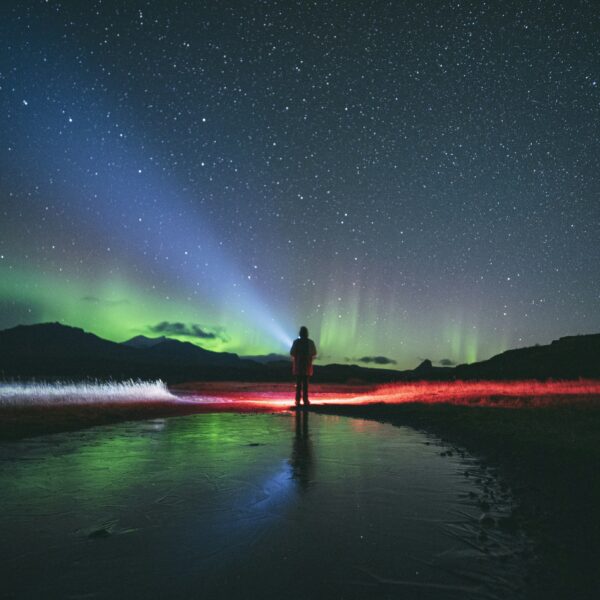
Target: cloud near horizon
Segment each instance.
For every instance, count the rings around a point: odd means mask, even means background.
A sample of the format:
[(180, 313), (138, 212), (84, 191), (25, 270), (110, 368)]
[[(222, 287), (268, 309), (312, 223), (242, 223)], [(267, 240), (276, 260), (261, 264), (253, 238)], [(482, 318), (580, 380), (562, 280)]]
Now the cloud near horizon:
[(455, 366), (457, 363), (454, 361), (448, 358), (444, 358), (440, 360), (439, 359), (438, 363), (443, 366)]
[(357, 360), (362, 363), (369, 364), (387, 365), (388, 364), (397, 364), (397, 361), (388, 357), (382, 356), (365, 356), (358, 359)]
[(153, 326), (149, 326), (149, 330), (155, 333), (188, 337), (207, 340), (211, 340), (218, 339), (223, 341), (227, 340), (222, 328), (207, 328), (197, 324), (187, 324), (180, 322), (173, 322), (163, 321)]

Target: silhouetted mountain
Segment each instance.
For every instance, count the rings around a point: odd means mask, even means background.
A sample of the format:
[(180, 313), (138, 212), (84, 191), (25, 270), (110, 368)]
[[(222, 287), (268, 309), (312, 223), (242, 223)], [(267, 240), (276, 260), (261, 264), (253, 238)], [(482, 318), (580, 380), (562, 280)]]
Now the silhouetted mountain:
[(123, 345), (132, 347), (137, 348), (149, 348), (154, 346), (168, 339), (164, 335), (156, 338), (149, 338), (142, 335), (138, 335), (128, 340), (120, 343)]
[(444, 366), (442, 367), (433, 366), (431, 359), (424, 359), (413, 371), (403, 371), (403, 379), (408, 380), (431, 380), (436, 381), (447, 380), (451, 380), (455, 379), (454, 370), (453, 368)]
[[(386, 383), (405, 379), (405, 373), (412, 373), (412, 371), (401, 371), (385, 369), (361, 367), (353, 364), (335, 364), (323, 365), (314, 365), (314, 372), (313, 381), (320, 383)], [(284, 370), (287, 379), (291, 378), (289, 361), (284, 364)]]
[[(291, 379), (290, 361), (287, 357), (262, 363), (240, 358), (237, 354), (212, 352), (190, 343), (166, 338), (147, 338), (140, 336), (121, 344), (102, 339), (81, 329), (53, 323), (19, 326), (0, 332), (0, 375), (6, 378), (17, 377), (53, 379), (62, 378), (160, 378), (172, 383), (197, 380), (286, 381)], [(316, 365), (313, 380), (317, 382), (346, 382), (379, 383), (398, 381), (472, 379), (544, 379), (551, 378), (574, 379), (581, 377), (600, 378), (600, 334), (564, 337), (549, 345), (511, 350), (481, 362), (454, 367), (435, 367), (426, 359), (414, 370), (375, 369), (346, 364)]]
[[(153, 338), (138, 336), (121, 344), (102, 339), (81, 329), (54, 323), (20, 326), (0, 332), (0, 374), (6, 378), (17, 377), (53, 379), (68, 378), (160, 378), (172, 383), (186, 381), (201, 380), (286, 381), (291, 380), (291, 366), (289, 357), (272, 355), (273, 360), (262, 363), (240, 358), (237, 354), (212, 352), (189, 343), (163, 337)], [(372, 383), (394, 381), (402, 375), (399, 371), (366, 368), (353, 365), (334, 365), (315, 366), (314, 381), (327, 382), (363, 381)]]
[(545, 379), (552, 378), (561, 379), (594, 378), (600, 377), (600, 333), (589, 335), (567, 336), (554, 341), (550, 344), (509, 350), (484, 361), (467, 365), (459, 365), (454, 370), (457, 379)]
[(192, 376), (201, 379), (211, 378), (213, 370), (227, 366), (233, 368), (228, 371), (214, 373), (216, 378), (229, 377), (240, 378), (250, 362), (241, 360), (234, 354), (211, 352), (188, 343), (159, 337), (154, 344), (146, 343), (143, 339), (133, 338), (133, 344), (120, 344), (106, 340), (77, 328), (53, 323), (19, 326), (0, 332), (0, 372), (5, 377), (68, 378), (162, 378), (167, 380), (182, 381)]
[(271, 353), (266, 355), (244, 355), (240, 358), (247, 360), (249, 360), (263, 364), (273, 363), (280, 362), (284, 362), (289, 363), (290, 359), (289, 355), (284, 355)]
[(147, 355), (162, 361), (190, 364), (218, 365), (239, 366), (243, 363), (237, 354), (229, 353), (220, 353), (207, 350), (188, 342), (183, 342), (167, 338), (159, 343), (151, 346), (147, 350)]
[(240, 365), (240, 359), (237, 354), (229, 353), (221, 353), (207, 350), (188, 342), (183, 342), (163, 336), (156, 338), (150, 338), (140, 335), (121, 343), (123, 345), (139, 349), (146, 350), (146, 356), (153, 359), (168, 363), (214, 365)]
[(19, 326), (6, 330), (0, 331), (0, 355), (4, 359), (8, 358), (4, 354), (20, 359), (61, 360), (75, 360), (91, 358), (101, 360), (111, 359), (122, 360), (133, 359), (136, 355), (134, 350), (103, 339), (82, 329), (55, 323), (45, 323), (26, 326)]
[(430, 359), (425, 359), (414, 369), (414, 373), (416, 373), (426, 375), (431, 373), (433, 369), (433, 367), (432, 363)]

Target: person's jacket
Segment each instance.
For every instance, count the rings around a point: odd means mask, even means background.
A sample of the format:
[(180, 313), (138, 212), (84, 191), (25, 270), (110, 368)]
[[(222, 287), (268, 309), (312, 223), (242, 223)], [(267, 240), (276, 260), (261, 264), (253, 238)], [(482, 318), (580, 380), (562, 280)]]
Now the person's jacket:
[(308, 338), (297, 338), (293, 343), (290, 353), (293, 358), (292, 370), (294, 375), (313, 375), (313, 359), (317, 353), (314, 342)]

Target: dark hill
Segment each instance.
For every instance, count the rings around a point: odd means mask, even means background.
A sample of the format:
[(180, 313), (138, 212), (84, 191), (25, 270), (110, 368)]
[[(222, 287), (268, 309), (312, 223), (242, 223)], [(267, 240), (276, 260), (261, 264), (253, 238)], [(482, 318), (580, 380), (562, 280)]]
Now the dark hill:
[(18, 326), (0, 332), (0, 355), (5, 359), (5, 353), (22, 360), (32, 359), (47, 360), (76, 360), (86, 358), (91, 358), (99, 360), (114, 359), (119, 360), (133, 359), (137, 354), (131, 349), (114, 343), (78, 328), (67, 326), (57, 323), (47, 323), (25, 326)]
[(122, 345), (131, 347), (136, 348), (149, 348), (158, 344), (168, 339), (164, 335), (156, 338), (149, 338), (142, 335), (138, 335), (124, 342), (121, 342)]
[(265, 355), (243, 355), (241, 358), (264, 364), (269, 363), (280, 362), (284, 361), (289, 364), (290, 360), (289, 355), (284, 355), (273, 353)]
[(562, 379), (595, 378), (600, 377), (600, 334), (592, 334), (564, 337), (554, 341), (550, 344), (509, 350), (484, 361), (467, 365), (459, 365), (454, 370), (456, 379)]
[(163, 336), (156, 338), (150, 338), (140, 335), (121, 343), (121, 345), (145, 350), (145, 356), (153, 360), (162, 362), (183, 364), (231, 366), (239, 366), (243, 362), (237, 354), (231, 353), (210, 351), (188, 342), (183, 342)]
[[(166, 338), (149, 338), (138, 336), (121, 344), (105, 340), (76, 328), (54, 323), (20, 326), (0, 332), (0, 376), (7, 378), (19, 377), (53, 379), (111, 378), (115, 379), (134, 378), (163, 379), (171, 383), (198, 380), (287, 381), (291, 380), (291, 364), (287, 356), (264, 364), (241, 358), (237, 354), (212, 352), (190, 343)], [(394, 381), (402, 378), (402, 372), (389, 370), (364, 368), (354, 365), (334, 365), (316, 366), (314, 380), (321, 382), (339, 382), (352, 381), (373, 383)]]
[[(240, 358), (237, 354), (212, 352), (190, 343), (164, 338), (147, 338), (140, 336), (121, 344), (102, 339), (81, 329), (54, 323), (20, 326), (0, 332), (0, 376), (7, 378), (21, 377), (28, 378), (60, 379), (105, 378), (121, 379), (128, 378), (163, 379), (171, 383), (196, 380), (289, 381), (291, 376), (289, 359), (262, 363)], [(379, 383), (398, 381), (471, 379), (559, 379), (600, 378), (600, 334), (564, 337), (547, 345), (507, 351), (482, 362), (454, 367), (435, 367), (426, 359), (414, 370), (402, 371), (366, 368), (355, 365), (337, 364), (315, 366), (314, 382), (336, 382)]]
[(165, 338), (163, 341), (148, 348), (146, 354), (156, 360), (182, 363), (189, 364), (202, 364), (220, 366), (245, 366), (245, 361), (242, 361), (237, 354), (231, 353), (220, 353), (207, 350), (188, 342), (183, 342), (176, 340)]
[[(156, 344), (145, 347), (135, 347), (141, 340), (134, 338), (134, 344), (120, 344), (106, 340), (77, 328), (54, 323), (20, 326), (0, 332), (0, 374), (5, 377), (50, 378), (161, 378), (171, 381), (183, 381), (192, 376), (204, 379), (230, 377), (239, 379), (247, 368), (247, 361), (242, 361), (234, 354), (227, 354), (208, 351), (188, 343), (167, 339), (158, 339)], [(227, 367), (223, 372), (217, 369)]]

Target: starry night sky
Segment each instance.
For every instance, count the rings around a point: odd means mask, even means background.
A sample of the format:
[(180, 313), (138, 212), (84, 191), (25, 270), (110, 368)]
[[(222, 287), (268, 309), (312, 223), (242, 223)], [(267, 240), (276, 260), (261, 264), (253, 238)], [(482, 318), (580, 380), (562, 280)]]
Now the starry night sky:
[(414, 367), (425, 356), (440, 364), (480, 360), (511, 347), (547, 343), (558, 336), (600, 331), (600, 6), (596, 1), (476, 2), (390, 1), (74, 2), (23, 0), (2, 7), (0, 23), (0, 327), (57, 320), (120, 342), (134, 335), (171, 335), (213, 349), (249, 354), (286, 351), (300, 324), (307, 325), (324, 362), (374, 360), (399, 368)]

